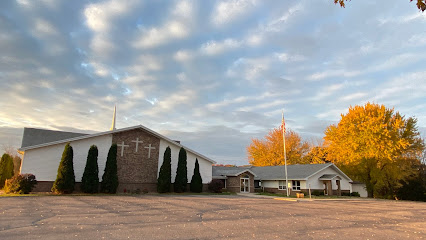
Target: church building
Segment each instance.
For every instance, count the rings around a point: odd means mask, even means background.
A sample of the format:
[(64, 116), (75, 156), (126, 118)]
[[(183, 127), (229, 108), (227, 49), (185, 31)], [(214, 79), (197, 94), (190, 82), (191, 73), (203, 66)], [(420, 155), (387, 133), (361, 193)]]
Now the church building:
[(146, 127), (141, 125), (120, 129), (115, 129), (115, 111), (113, 125), (110, 131), (91, 134), (86, 134), (30, 128), (25, 128), (23, 136), (22, 145), (20, 149), (24, 154), (20, 173), (30, 173), (36, 176), (38, 183), (33, 191), (50, 191), (56, 178), (59, 165), (65, 145), (69, 142), (73, 149), (73, 160), (76, 184), (81, 181), (86, 163), (88, 151), (91, 145), (96, 145), (98, 149), (98, 157), (99, 177), (100, 181), (104, 172), (108, 151), (112, 144), (117, 144), (117, 166), (119, 185), (117, 193), (143, 191), (155, 192), (159, 171), (163, 161), (163, 156), (167, 147), (171, 147), (172, 182), (174, 182), (177, 168), (178, 156), (181, 146), (187, 151), (187, 166), (188, 182), (192, 177), (196, 159), (198, 159), (203, 184), (207, 185), (212, 179), (212, 166), (215, 161), (193, 150), (182, 145), (177, 141), (172, 140)]

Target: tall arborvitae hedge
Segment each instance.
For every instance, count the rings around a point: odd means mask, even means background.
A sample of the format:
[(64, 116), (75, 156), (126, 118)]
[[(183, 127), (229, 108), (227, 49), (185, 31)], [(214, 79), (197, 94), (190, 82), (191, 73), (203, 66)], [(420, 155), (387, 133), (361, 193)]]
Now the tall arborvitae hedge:
[(13, 157), (6, 153), (4, 153), (1, 158), (0, 163), (0, 188), (3, 188), (6, 180), (12, 178), (14, 175), (14, 168)]
[(97, 146), (93, 145), (89, 149), (88, 153), (87, 160), (81, 183), (81, 188), (82, 192), (87, 193), (97, 193), (99, 188), (99, 175), (98, 177), (99, 172), (98, 165), (98, 150)]
[(170, 147), (167, 147), (164, 153), (162, 165), (160, 169), (159, 176), (157, 184), (157, 191), (160, 193), (165, 193), (170, 191), (171, 183), (171, 151)]
[(199, 167), (198, 159), (196, 159), (193, 176), (192, 177), (190, 185), (190, 191), (193, 192), (198, 193), (202, 192), (203, 185), (202, 182), (202, 178), (200, 174)]
[(112, 193), (112, 194), (116, 193), (118, 187), (119, 181), (118, 183), (117, 166), (117, 144), (113, 144), (110, 148), (109, 150), (105, 168), (104, 173), (102, 177), (101, 187), (100, 191), (104, 193)]
[(51, 190), (55, 193), (71, 193), (74, 191), (75, 179), (73, 164), (73, 150), (69, 143), (68, 142), (65, 146), (59, 166), (56, 180), (55, 181)]
[(188, 183), (187, 174), (187, 157), (186, 150), (182, 147), (179, 152), (178, 166), (177, 169), (176, 176), (174, 184), (174, 191), (178, 193), (187, 191), (186, 190), (187, 184)]

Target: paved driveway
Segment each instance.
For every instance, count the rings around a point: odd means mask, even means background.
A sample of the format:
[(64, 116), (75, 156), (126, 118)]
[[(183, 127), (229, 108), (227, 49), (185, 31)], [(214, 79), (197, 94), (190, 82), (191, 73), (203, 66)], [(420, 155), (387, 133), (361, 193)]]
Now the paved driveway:
[(0, 239), (167, 239), (338, 239), (421, 239), (426, 237), (426, 203), (398, 201), (366, 200), (295, 202), (276, 200), (269, 198), (255, 198), (239, 196), (200, 196), (130, 195), (128, 196), (56, 196), (34, 197), (16, 197), (0, 198)]

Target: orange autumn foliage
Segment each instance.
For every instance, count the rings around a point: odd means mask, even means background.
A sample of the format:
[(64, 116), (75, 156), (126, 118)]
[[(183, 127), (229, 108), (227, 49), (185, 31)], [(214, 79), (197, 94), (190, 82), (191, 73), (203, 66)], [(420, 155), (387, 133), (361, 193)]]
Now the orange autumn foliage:
[[(252, 142), (247, 148), (249, 163), (254, 166), (269, 166), (284, 165), (283, 141), (283, 137), (282, 133), (281, 128), (274, 128), (265, 137), (265, 139), (252, 139)], [(310, 147), (308, 143), (302, 140), (302, 139), (295, 131), (288, 130), (286, 133), (286, 146), (287, 164), (302, 164), (309, 163), (306, 157), (310, 149)]]

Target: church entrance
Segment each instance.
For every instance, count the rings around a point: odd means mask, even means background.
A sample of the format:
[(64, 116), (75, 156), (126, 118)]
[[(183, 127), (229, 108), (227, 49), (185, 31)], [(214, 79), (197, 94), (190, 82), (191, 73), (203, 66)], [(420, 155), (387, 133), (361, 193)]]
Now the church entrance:
[(249, 193), (250, 191), (250, 179), (246, 177), (242, 178), (240, 178), (240, 185), (241, 193)]

